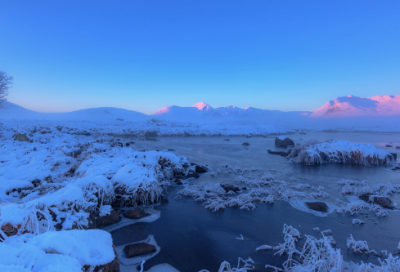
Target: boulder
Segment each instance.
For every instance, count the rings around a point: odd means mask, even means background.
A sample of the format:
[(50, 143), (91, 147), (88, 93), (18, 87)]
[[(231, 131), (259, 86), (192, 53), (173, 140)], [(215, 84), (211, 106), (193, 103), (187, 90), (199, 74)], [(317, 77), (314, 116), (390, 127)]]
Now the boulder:
[(289, 146), (295, 146), (294, 141), (289, 138), (281, 139), (278, 137), (276, 137), (275, 140), (275, 146), (277, 146), (287, 148)]
[(179, 185), (180, 185), (184, 184), (181, 182), (181, 178), (177, 177), (178, 178), (175, 178), (174, 182)]
[(92, 213), (90, 214), (89, 219), (89, 229), (100, 229), (105, 227), (116, 223), (120, 221), (121, 218), (119, 216), (117, 211), (113, 210), (111, 210), (110, 214), (100, 217), (99, 216)]
[(153, 245), (142, 242), (141, 243), (131, 244), (132, 245), (127, 245), (124, 247), (124, 251), (127, 257), (130, 258), (137, 256), (146, 255), (151, 253), (156, 252), (156, 247)]
[(226, 192), (232, 191), (235, 192), (240, 191), (240, 188), (239, 187), (232, 185), (234, 184), (226, 183), (228, 184), (221, 183), (220, 185), (225, 191)]
[(386, 147), (393, 147), (393, 145), (387, 144)]
[(132, 209), (124, 212), (123, 215), (128, 218), (133, 219), (140, 219), (144, 217), (151, 215), (147, 213), (141, 208), (137, 207), (136, 207)]
[(396, 170), (400, 170), (400, 166), (397, 166), (392, 169), (390, 170), (398, 171)]
[(230, 141), (230, 139), (224, 139), (224, 141)]
[(391, 154), (393, 157), (394, 161), (398, 160), (397, 159), (397, 153), (391, 153)]
[(247, 146), (251, 145), (247, 142), (245, 142), (241, 145)]
[(326, 212), (328, 211), (328, 207), (326, 203), (322, 202), (305, 202), (305, 203), (308, 207), (309, 208), (316, 211)]
[(32, 142), (32, 140), (28, 138), (28, 137), (26, 133), (24, 134), (16, 133), (13, 138), (14, 141), (27, 142)]
[(387, 197), (374, 195), (366, 194), (362, 194), (364, 195), (360, 195), (359, 198), (367, 202), (375, 204), (380, 206), (384, 208), (391, 209), (395, 209), (395, 208), (391, 199)]
[(206, 166), (196, 165), (195, 167), (195, 171), (198, 173), (203, 173), (207, 172), (208, 168)]

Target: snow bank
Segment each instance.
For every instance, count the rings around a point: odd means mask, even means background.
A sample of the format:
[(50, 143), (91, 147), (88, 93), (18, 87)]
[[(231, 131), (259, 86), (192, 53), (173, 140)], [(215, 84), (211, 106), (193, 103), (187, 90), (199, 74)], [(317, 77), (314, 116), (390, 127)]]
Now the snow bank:
[(394, 155), (386, 151), (375, 148), (373, 145), (366, 145), (344, 141), (332, 141), (321, 143), (315, 140), (312, 140), (303, 145), (297, 145), (291, 149), (287, 158), (290, 162), (311, 165), (316, 165), (326, 163), (356, 164), (373, 165), (388, 165), (395, 162)]
[(49, 232), (35, 236), (28, 234), (11, 237), (0, 244), (0, 266), (3, 271), (23, 271), (42, 272), (46, 271), (69, 272), (81, 272), (83, 266), (87, 265), (93, 267), (111, 262), (115, 257), (112, 245), (112, 239), (110, 234), (104, 231), (98, 230), (73, 230), (69, 231), (62, 231), (58, 232), (54, 231)]

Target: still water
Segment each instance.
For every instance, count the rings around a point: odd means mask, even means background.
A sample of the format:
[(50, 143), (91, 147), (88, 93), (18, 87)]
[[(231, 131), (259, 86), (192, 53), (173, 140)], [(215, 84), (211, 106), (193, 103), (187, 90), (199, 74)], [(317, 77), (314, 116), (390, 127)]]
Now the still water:
[[(246, 211), (235, 208), (214, 212), (205, 209), (200, 202), (196, 202), (187, 197), (175, 198), (177, 192), (184, 187), (175, 185), (168, 188), (168, 202), (156, 207), (161, 215), (159, 219), (150, 223), (138, 223), (122, 227), (111, 232), (116, 246), (143, 240), (152, 234), (162, 250), (144, 265), (145, 271), (156, 264), (168, 263), (180, 271), (198, 271), (202, 269), (217, 271), (221, 262), (225, 260), (236, 265), (239, 256), (245, 259), (250, 257), (254, 260), (257, 271), (268, 271), (263, 267), (267, 264), (279, 266), (286, 260), (287, 256), (274, 256), (274, 251), (255, 252), (256, 247), (266, 244), (273, 246), (283, 242), (283, 224), (291, 225), (299, 230), (302, 235), (307, 234), (320, 237), (313, 229), (318, 226), (320, 230), (330, 229), (346, 261), (363, 262), (377, 262), (377, 257), (354, 254), (346, 248), (346, 240), (352, 233), (356, 240), (367, 240), (370, 250), (395, 252), (400, 240), (400, 212), (390, 210), (388, 218), (378, 218), (372, 213), (352, 216), (334, 212), (325, 217), (320, 217), (294, 208), (288, 202), (277, 201), (272, 205), (258, 203), (256, 210)], [(154, 142), (136, 139), (123, 139), (129, 141), (134, 140), (136, 149), (160, 150), (173, 149), (176, 154), (185, 156), (192, 162), (207, 165), (214, 170), (223, 169), (228, 165), (245, 168), (256, 167), (276, 170), (276, 177), (285, 180), (295, 176), (295, 183), (307, 183), (313, 186), (324, 186), (330, 195), (324, 202), (335, 203), (336, 199), (346, 201), (337, 182), (342, 179), (367, 180), (371, 183), (400, 183), (400, 172), (391, 171), (391, 167), (377, 166), (372, 167), (345, 165), (333, 165), (307, 166), (295, 164), (288, 164), (284, 157), (268, 154), (266, 149), (277, 150), (285, 150), (274, 147), (274, 138), (216, 137), (163, 137)], [(386, 144), (400, 146), (400, 134), (344, 133), (322, 133), (296, 134), (288, 136), (298, 144), (312, 138), (320, 140), (344, 140), (366, 144), (372, 144), (378, 148), (393, 152), (400, 151), (392, 147), (387, 149)], [(232, 182), (235, 176), (224, 174), (213, 177), (208, 172), (198, 178), (190, 180), (188, 184), (197, 184), (203, 182)], [(360, 226), (351, 224), (354, 218), (365, 220), (365, 225)], [(393, 195), (392, 199), (396, 204), (400, 202), (400, 195)], [(282, 174), (286, 169), (292, 172), (289, 176)], [(250, 146), (243, 146), (242, 142), (249, 142)], [(243, 240), (235, 239), (242, 234)]]

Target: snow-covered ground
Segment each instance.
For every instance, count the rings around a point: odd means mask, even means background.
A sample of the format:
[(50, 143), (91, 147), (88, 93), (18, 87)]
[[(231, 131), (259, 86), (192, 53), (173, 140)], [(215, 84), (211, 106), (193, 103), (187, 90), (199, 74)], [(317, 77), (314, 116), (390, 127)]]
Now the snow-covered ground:
[[(111, 212), (111, 206), (134, 206), (138, 204), (148, 204), (156, 202), (161, 196), (162, 186), (168, 185), (169, 180), (176, 174), (184, 174), (189, 163), (186, 158), (167, 152), (140, 152), (130, 148), (115, 146), (114, 138), (106, 136), (91, 136), (87, 133), (79, 134), (70, 134), (68, 129), (58, 129), (54, 127), (20, 127), (15, 131), (2, 126), (0, 139), (0, 240), (0, 250), (1, 254), (0, 267), (7, 271), (80, 271), (84, 265), (93, 267), (106, 264), (114, 259), (111, 236), (107, 232), (99, 230), (81, 230), (89, 227), (89, 215), (97, 213), (103, 216)], [(20, 140), (12, 140), (13, 134)]]

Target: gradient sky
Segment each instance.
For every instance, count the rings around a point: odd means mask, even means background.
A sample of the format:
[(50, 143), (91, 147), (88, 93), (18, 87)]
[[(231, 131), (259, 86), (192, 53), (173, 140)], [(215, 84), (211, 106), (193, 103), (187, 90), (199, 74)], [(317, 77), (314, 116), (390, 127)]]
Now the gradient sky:
[(110, 106), (151, 113), (166, 105), (189, 106), (203, 100), (214, 107), (233, 105), (240, 107), (251, 106), (264, 109), (295, 110), (314, 110), (335, 97), (348, 95), (369, 96), (400, 93), (400, 0), (336, 0), (332, 1), (284, 0), (241, 1), (229, 0), (156, 0), (134, 1), (30, 0), (26, 1), (2, 1), (0, 11), (0, 69), (14, 76), (14, 86), (10, 91), (9, 100), (27, 108), (44, 112), (61, 112), (93, 107)]

